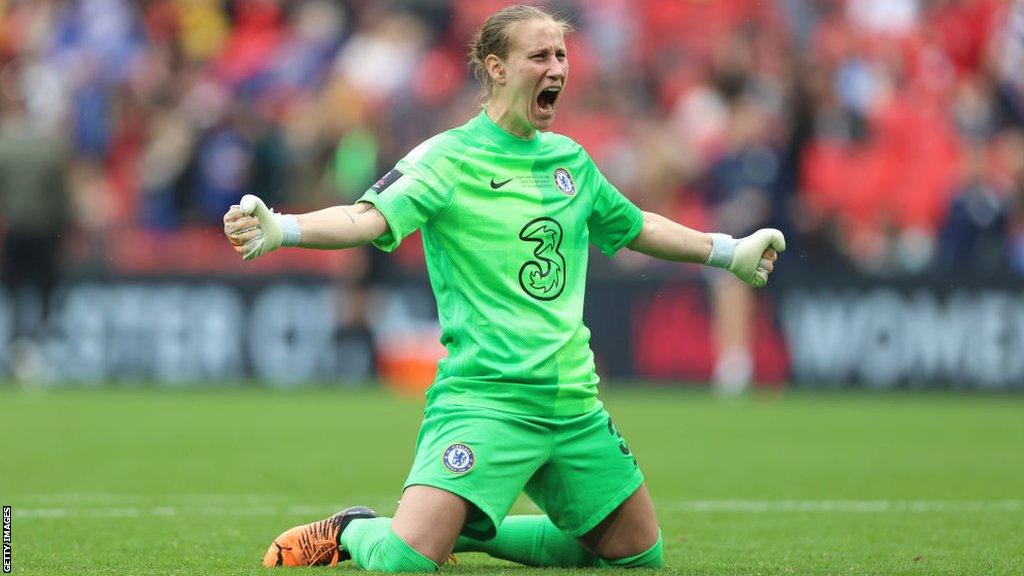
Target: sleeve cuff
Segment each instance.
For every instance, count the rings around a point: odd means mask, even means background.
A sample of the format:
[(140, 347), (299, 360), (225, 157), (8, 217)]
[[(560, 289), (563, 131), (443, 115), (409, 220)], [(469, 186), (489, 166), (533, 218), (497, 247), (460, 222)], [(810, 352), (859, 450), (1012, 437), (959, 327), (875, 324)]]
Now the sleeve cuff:
[(392, 252), (400, 245), (402, 236), (398, 230), (397, 232), (392, 224), (392, 219), (389, 214), (389, 210), (386, 204), (376, 202), (376, 200), (365, 195), (356, 202), (367, 203), (375, 207), (381, 214), (384, 218), (387, 225), (387, 230), (377, 238), (372, 241), (373, 246), (385, 252)]
[(629, 230), (618, 242), (601, 251), (607, 256), (612, 257), (622, 248), (633, 242), (640, 233), (643, 227), (644, 222), (642, 212), (636, 208), (634, 220)]

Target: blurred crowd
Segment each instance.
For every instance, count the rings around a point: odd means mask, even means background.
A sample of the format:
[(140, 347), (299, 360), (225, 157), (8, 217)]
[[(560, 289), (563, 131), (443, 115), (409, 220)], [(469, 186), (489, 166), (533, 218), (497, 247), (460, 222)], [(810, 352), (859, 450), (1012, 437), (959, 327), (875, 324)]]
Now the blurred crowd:
[[(572, 21), (577, 31), (569, 38), (571, 73), (554, 128), (584, 144), (612, 182), (645, 209), (665, 214), (697, 228), (741, 235), (768, 224), (787, 230), (797, 257), (787, 266), (843, 265), (886, 276), (949, 269), (1024, 275), (1024, 0), (564, 0), (544, 4)], [(215, 267), (233, 256), (219, 234), (222, 213), (244, 193), (256, 193), (283, 211), (304, 211), (354, 199), (415, 144), (476, 114), (480, 89), (465, 64), (465, 45), (485, 17), (507, 3), (488, 0), (147, 0), (0, 0), (0, 226), (10, 239), (60, 236), (62, 259), (116, 270), (139, 261), (155, 261), (166, 271), (185, 261)], [(634, 269), (661, 265), (625, 256), (615, 266)]]

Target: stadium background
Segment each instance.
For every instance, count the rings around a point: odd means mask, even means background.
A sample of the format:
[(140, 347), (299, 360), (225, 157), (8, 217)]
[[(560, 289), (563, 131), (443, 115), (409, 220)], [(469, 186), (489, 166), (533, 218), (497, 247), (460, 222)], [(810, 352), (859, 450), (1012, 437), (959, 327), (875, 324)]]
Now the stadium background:
[[(699, 229), (743, 234), (763, 225), (783, 228), (791, 245), (770, 290), (751, 299), (699, 270), (624, 253), (613, 260), (594, 254), (587, 314), (600, 369), (613, 380), (706, 382), (718, 376), (723, 356), (737, 351), (759, 386), (1024, 388), (1024, 303), (1019, 298), (1024, 257), (1024, 2), (992, 0), (600, 1), (549, 3), (578, 28), (570, 38), (571, 80), (555, 128), (583, 143), (614, 184), (644, 209), (660, 212)], [(0, 138), (0, 221), (5, 232), (5, 289), (0, 295), (0, 371), (31, 382), (223, 382), (251, 378), (269, 383), (385, 381), (423, 387), (441, 351), (418, 240), (388, 258), (368, 249), (343, 252), (285, 251), (250, 264), (237, 260), (220, 233), (222, 213), (244, 193), (257, 193), (284, 212), (304, 211), (353, 200), (416, 143), (475, 114), (480, 90), (464, 64), (464, 48), (472, 32), (501, 1), (159, 1), (81, 0), (1, 3), (0, 46), (3, 128)]]

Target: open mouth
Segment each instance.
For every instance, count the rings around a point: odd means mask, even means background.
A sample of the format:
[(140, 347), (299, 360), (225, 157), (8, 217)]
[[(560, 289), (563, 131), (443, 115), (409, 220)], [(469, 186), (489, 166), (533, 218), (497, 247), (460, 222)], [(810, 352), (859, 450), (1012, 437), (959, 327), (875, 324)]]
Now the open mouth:
[(561, 90), (561, 86), (554, 86), (543, 89), (538, 95), (536, 100), (538, 108), (543, 114), (552, 114), (556, 103), (560, 95)]

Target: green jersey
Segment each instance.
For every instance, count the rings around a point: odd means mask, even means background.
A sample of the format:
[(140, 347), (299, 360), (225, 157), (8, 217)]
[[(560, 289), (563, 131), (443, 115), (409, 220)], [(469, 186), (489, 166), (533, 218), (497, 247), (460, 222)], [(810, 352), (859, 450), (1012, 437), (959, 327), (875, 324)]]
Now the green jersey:
[(572, 416), (598, 409), (596, 372), (588, 328), (582, 323), (589, 241), (610, 256), (633, 240), (642, 228), (642, 212), (605, 179), (583, 148), (565, 136), (538, 132), (533, 139), (522, 139), (505, 132), (483, 112), (467, 124), (435, 136), (414, 149), (359, 200), (376, 206), (388, 223), (390, 229), (373, 243), (384, 251), (394, 250), (409, 233), (421, 228), (430, 280), (437, 302), (444, 346), (448, 351), (427, 394), (429, 403), (485, 407), (516, 413), (543, 416)]

